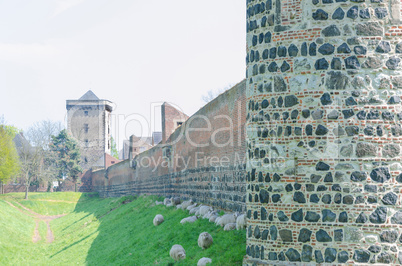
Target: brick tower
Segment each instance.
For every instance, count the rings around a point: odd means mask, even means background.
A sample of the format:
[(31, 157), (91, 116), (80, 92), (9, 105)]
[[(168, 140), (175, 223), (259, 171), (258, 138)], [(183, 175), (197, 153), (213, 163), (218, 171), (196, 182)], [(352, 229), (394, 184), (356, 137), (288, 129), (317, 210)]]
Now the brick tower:
[(67, 130), (78, 142), (81, 148), (81, 164), (84, 169), (88, 169), (106, 153), (111, 154), (111, 145), (110, 141), (111, 135), (110, 126), (111, 122), (112, 102), (100, 99), (90, 90), (77, 100), (66, 100), (67, 116)]

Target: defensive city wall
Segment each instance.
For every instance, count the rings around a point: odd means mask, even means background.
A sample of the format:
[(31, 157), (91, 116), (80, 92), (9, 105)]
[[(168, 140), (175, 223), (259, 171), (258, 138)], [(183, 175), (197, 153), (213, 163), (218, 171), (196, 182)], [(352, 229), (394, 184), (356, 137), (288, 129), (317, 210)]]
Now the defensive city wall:
[(402, 81), (401, 62), (402, 48), (401, 1), (394, 0), (247, 0), (247, 79), (209, 103), (187, 120), (171, 134), (164, 135), (162, 143), (130, 159), (85, 175), (82, 188), (98, 191), (102, 197), (113, 197), (131, 194), (150, 194), (188, 198), (223, 209), (247, 211), (247, 245), (244, 263), (249, 265), (326, 263), (331, 264), (402, 264), (402, 168), (401, 161), (402, 121), (401, 98)]
[(246, 212), (246, 148), (245, 135), (246, 107), (245, 80), (221, 95), (206, 105), (183, 123), (163, 142), (131, 159), (120, 162), (104, 170), (93, 171), (90, 175), (86, 174), (82, 181), (86, 188), (92, 187), (92, 191), (98, 191), (102, 197), (115, 197), (136, 194), (151, 194), (171, 197), (178, 196), (184, 199), (190, 198), (199, 202), (223, 209)]
[(402, 81), (400, 58), (402, 50), (401, 2), (396, 0), (247, 0), (247, 132), (248, 148), (247, 179), (247, 264), (304, 264), (308, 263), (351, 264), (357, 263), (402, 264), (402, 209), (401, 205), (402, 171), (400, 148), (402, 137), (401, 89)]

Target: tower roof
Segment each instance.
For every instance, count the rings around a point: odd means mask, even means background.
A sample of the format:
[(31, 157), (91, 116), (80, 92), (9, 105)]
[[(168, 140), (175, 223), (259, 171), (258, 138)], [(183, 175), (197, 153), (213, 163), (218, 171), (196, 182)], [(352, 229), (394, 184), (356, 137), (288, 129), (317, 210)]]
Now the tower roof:
[(69, 110), (74, 107), (78, 108), (82, 108), (84, 106), (104, 106), (107, 110), (111, 112), (113, 109), (113, 104), (111, 101), (103, 99), (99, 99), (91, 90), (88, 90), (82, 97), (77, 100), (66, 100), (66, 106), (67, 110)]
[(99, 98), (90, 90), (89, 90), (78, 100), (99, 100)]

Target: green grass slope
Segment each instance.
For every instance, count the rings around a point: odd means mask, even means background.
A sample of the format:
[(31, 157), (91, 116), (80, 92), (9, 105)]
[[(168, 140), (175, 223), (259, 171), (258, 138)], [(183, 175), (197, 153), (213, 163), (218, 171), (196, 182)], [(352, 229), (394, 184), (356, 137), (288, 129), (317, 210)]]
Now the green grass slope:
[[(50, 264), (73, 265), (152, 265), (157, 264), (196, 265), (199, 259), (206, 256), (213, 260), (213, 265), (241, 265), (245, 250), (246, 234), (245, 230), (227, 232), (206, 220), (201, 219), (192, 224), (180, 224), (180, 220), (189, 216), (187, 211), (177, 210), (173, 207), (169, 208), (162, 205), (155, 206), (156, 197), (128, 197), (108, 199), (100, 199), (96, 194), (80, 193), (30, 193), (30, 200), (23, 200), (23, 193), (0, 195), (0, 265), (19, 265), (23, 264), (38, 265)], [(36, 243), (31, 242), (35, 226), (35, 219), (26, 215), (25, 211), (16, 202), (40, 214), (46, 215), (67, 214), (50, 222), (54, 237), (54, 243), (46, 243), (46, 225), (42, 220), (39, 224), (40, 241)], [(186, 251), (187, 259), (177, 262), (170, 258), (169, 251), (174, 244), (181, 244)], [(210, 233), (215, 241), (212, 247), (206, 250), (199, 248), (197, 242), (199, 234), (206, 231)], [(156, 228), (152, 222), (155, 214), (163, 214), (165, 222)], [(12, 207), (3, 200), (13, 203), (18, 209)]]

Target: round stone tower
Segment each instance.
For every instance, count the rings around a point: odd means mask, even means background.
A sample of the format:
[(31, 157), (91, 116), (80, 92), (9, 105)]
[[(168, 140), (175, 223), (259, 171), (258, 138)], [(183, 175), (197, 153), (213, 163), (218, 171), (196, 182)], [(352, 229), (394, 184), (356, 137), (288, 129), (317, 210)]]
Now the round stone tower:
[(400, 148), (402, 139), (401, 113), (402, 77), (400, 58), (402, 54), (401, 4), (399, 0), (247, 0), (247, 81), (248, 103), (247, 132), (248, 136), (247, 205), (247, 264), (330, 263), (402, 263), (402, 209), (401, 205), (402, 175)]

